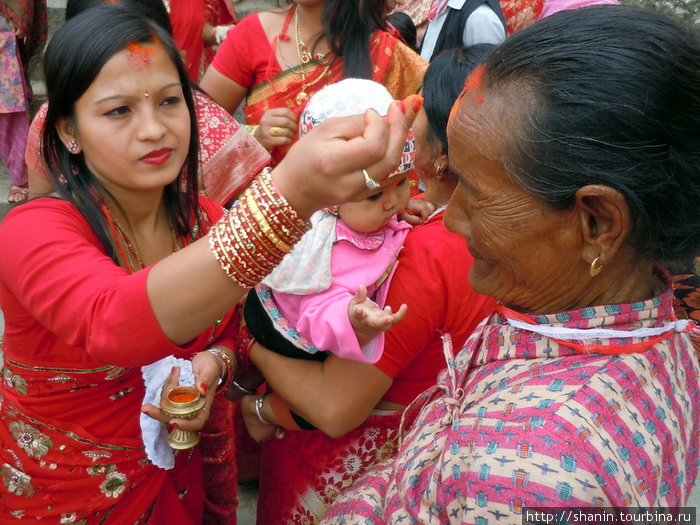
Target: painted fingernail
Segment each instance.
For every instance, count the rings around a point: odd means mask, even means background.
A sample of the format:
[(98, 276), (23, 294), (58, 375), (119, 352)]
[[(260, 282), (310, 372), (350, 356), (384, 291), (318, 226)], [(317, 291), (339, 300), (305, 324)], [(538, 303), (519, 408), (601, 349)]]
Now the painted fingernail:
[(396, 104), (400, 111), (405, 114), (406, 113), (406, 109), (404, 104), (403, 101), (396, 101)]
[(201, 383), (201, 387), (205, 394), (207, 393), (208, 389), (208, 385), (204, 383)]
[(173, 366), (171, 370), (171, 375), (175, 373), (177, 371), (178, 367), (174, 366)]
[(416, 113), (420, 110), (422, 106), (424, 101), (423, 97), (419, 95), (415, 95), (415, 97), (412, 102), (412, 108), (415, 113)]

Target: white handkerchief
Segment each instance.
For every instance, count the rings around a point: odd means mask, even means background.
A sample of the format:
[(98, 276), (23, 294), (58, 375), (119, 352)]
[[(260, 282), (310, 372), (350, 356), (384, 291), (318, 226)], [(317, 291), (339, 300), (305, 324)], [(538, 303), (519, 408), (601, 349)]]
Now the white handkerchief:
[[(170, 355), (153, 363), (146, 365), (141, 368), (145, 386), (145, 393), (143, 403), (150, 403), (156, 406), (160, 406), (161, 394), (163, 385), (171, 373), (173, 366), (180, 366), (180, 385), (194, 385), (195, 381), (191, 361)], [(171, 469), (174, 465), (174, 452), (167, 443), (168, 433), (165, 424), (142, 413), (140, 417), (140, 423), (142, 434), (142, 438), (148, 458), (157, 466), (164, 469)]]

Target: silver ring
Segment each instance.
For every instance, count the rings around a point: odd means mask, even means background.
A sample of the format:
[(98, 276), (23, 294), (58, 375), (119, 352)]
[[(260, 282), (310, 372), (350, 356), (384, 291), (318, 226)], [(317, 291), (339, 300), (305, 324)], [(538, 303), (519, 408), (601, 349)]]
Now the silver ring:
[(380, 188), (380, 184), (376, 181), (370, 177), (366, 169), (362, 169), (361, 171), (362, 171), (364, 178), (366, 187), (370, 190), (374, 190)]

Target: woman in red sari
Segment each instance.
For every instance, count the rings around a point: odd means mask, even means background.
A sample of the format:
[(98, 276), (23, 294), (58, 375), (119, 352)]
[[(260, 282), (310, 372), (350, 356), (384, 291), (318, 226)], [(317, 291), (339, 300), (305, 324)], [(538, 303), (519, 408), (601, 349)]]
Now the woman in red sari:
[[(162, 28), (119, 5), (102, 5), (81, 13), (55, 33), (45, 55), (45, 74), (49, 103), (41, 148), (54, 183), (55, 195), (35, 199), (11, 211), (0, 225), (0, 244), (12, 248), (0, 251), (0, 306), (6, 318), (0, 391), (0, 522), (200, 524), (204, 505), (201, 462), (196, 448), (176, 454), (172, 468), (156, 466), (139, 419), (151, 421), (139, 412), (184, 430), (200, 430), (208, 417), (219, 383), (223, 389), (237, 371), (230, 326), (238, 326), (234, 308), (244, 294), (282, 260), (281, 248), (295, 244), (308, 226), (308, 217), (319, 207), (370, 196), (361, 169), (381, 185), (399, 159), (413, 111), (396, 102), (390, 109), (387, 122), (371, 112), (362, 119), (339, 119), (304, 138), (282, 164), (258, 174), (229, 212), (197, 192), (198, 143), (195, 107), (187, 74), (173, 41)], [(205, 409), (193, 419), (170, 418), (152, 404), (143, 404), (146, 392), (141, 367), (171, 356), (184, 359), (165, 370), (165, 392), (191, 369), (192, 380), (205, 400)]]
[(229, 31), (201, 82), (202, 89), (232, 114), (246, 98), (243, 109), (247, 123), (255, 126), (254, 135), (272, 154), (274, 162), (278, 162), (297, 138), (298, 118), (307, 99), (324, 86), (345, 78), (370, 78), (384, 85), (394, 97), (400, 99), (419, 90), (427, 63), (406, 46), (384, 30), (384, 0), (299, 0), (283, 8), (249, 15)]

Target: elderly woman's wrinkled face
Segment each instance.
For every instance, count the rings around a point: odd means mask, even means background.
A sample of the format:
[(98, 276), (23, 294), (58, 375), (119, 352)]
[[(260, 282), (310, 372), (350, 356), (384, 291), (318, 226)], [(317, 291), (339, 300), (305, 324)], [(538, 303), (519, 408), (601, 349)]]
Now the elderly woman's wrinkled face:
[(449, 202), (444, 221), (448, 229), (465, 237), (474, 262), (470, 272), (470, 283), (475, 291), (495, 298), (511, 308), (532, 313), (552, 312), (576, 300), (568, 294), (575, 293), (574, 254), (576, 250), (574, 216), (566, 211), (554, 210), (541, 200), (528, 193), (505, 172), (503, 160), (507, 154), (506, 139), (518, 129), (518, 99), (480, 93), (479, 89), (466, 93), (457, 110), (453, 111), (448, 130), (450, 169), (460, 181)]

